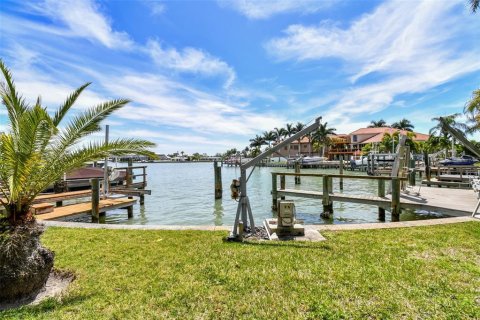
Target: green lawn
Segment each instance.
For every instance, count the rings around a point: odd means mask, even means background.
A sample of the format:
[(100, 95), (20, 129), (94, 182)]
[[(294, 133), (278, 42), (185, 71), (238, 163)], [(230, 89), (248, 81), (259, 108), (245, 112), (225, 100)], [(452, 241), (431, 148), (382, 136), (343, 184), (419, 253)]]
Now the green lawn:
[(154, 319), (162, 318), (181, 319), (344, 319), (480, 319), (480, 223), (472, 222), (451, 225), (400, 229), (330, 232), (323, 233), (328, 240), (320, 243), (223, 243), (224, 232), (183, 231), (139, 231), (51, 228), (46, 231), (42, 241), (56, 252), (56, 268), (75, 272), (77, 278), (62, 301), (49, 300), (38, 306), (0, 312), (0, 318), (13, 319)]

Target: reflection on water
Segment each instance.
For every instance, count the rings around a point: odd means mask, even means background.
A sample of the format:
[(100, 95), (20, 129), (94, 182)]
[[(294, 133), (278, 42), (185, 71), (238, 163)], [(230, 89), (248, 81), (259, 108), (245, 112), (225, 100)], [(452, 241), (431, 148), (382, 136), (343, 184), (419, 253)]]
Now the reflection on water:
[[(152, 196), (145, 195), (145, 205), (134, 205), (134, 218), (127, 220), (127, 211), (121, 209), (107, 212), (106, 223), (139, 224), (190, 225), (229, 225), (233, 224), (238, 203), (230, 198), (230, 191), (228, 187), (233, 179), (239, 177), (240, 173), (238, 168), (222, 167), (223, 199), (214, 200), (214, 186), (213, 163), (162, 163), (160, 164), (148, 164), (148, 188), (152, 190)], [(309, 224), (333, 224), (377, 222), (378, 212), (377, 207), (368, 205), (348, 203), (334, 202), (334, 219), (324, 219), (319, 216), (322, 210), (321, 200), (317, 199), (296, 198), (288, 197), (295, 200), (297, 211), (297, 217)], [(248, 193), (254, 216), (257, 222), (275, 215), (271, 210), (271, 172), (294, 171), (283, 168), (256, 168), (248, 183)], [(344, 194), (377, 194), (377, 181), (344, 179)], [(286, 177), (286, 187), (290, 189), (322, 190), (322, 179), (313, 177), (302, 177), (302, 185), (295, 185), (292, 177)], [(421, 211), (417, 213), (405, 210), (400, 217), (400, 221), (423, 219), (439, 217), (438, 214)], [(308, 172), (327, 173), (337, 173), (338, 170), (309, 169)], [(340, 192), (338, 180), (334, 179), (333, 192)], [(387, 210), (386, 215), (386, 221), (391, 221), (391, 216)]]
[(223, 199), (217, 199), (215, 200), (214, 201), (214, 224), (215, 226), (219, 226), (223, 225), (222, 222), (223, 215), (224, 209), (222, 203)]

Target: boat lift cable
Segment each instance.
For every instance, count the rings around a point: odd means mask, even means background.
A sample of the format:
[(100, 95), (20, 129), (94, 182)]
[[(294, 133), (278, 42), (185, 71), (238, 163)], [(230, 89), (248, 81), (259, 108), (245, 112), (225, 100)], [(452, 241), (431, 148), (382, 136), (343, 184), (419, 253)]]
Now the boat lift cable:
[[(241, 174), (240, 179), (240, 197), (238, 204), (234, 225), (231, 233), (230, 238), (237, 238), (239, 222), (242, 221), (243, 227), (242, 231), (247, 232), (250, 230), (254, 231), (255, 225), (249, 199), (247, 193), (247, 182), (253, 172), (255, 166), (267, 157), (294, 141), (316, 130), (320, 125), (322, 117), (318, 117), (312, 124), (306, 127), (295, 134), (262, 153), (244, 164), (240, 164), (240, 170)], [(253, 166), (253, 168), (247, 179), (247, 169)]]

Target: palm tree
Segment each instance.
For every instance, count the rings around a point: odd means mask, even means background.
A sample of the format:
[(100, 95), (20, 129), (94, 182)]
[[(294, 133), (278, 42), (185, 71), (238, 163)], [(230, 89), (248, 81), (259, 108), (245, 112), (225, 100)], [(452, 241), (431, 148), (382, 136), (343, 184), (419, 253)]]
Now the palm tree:
[(264, 137), (257, 135), (254, 137), (256, 138), (250, 139), (250, 146), (258, 151), (260, 151), (261, 146), (265, 144), (265, 140)]
[(322, 146), (321, 151), (322, 149), (321, 156), (325, 156), (325, 148), (328, 144), (329, 146), (330, 140), (329, 135), (335, 135), (336, 128), (329, 128), (328, 126), (328, 122), (323, 123), (325, 124), (320, 124), (317, 130), (313, 133), (312, 138), (312, 140), (320, 146)]
[(413, 131), (414, 125), (407, 119), (404, 118), (398, 122), (394, 122), (392, 125), (392, 128), (395, 128), (401, 130), (409, 131)]
[(276, 140), (276, 135), (274, 131), (265, 131), (263, 134), (263, 138), (266, 143), (268, 143), (268, 147), (270, 148), (271, 147), (271, 143)]
[[(4, 264), (0, 277), (0, 300), (14, 298), (30, 294), (43, 286), (53, 264), (53, 254), (39, 244), (39, 237), (42, 231), (30, 209), (33, 201), (39, 193), (46, 189), (56, 181), (65, 173), (84, 166), (86, 162), (102, 159), (110, 155), (120, 156), (130, 154), (141, 154), (156, 158), (153, 152), (148, 151), (154, 144), (145, 140), (131, 139), (118, 139), (108, 142), (91, 142), (83, 145), (81, 139), (101, 130), (100, 123), (114, 112), (126, 105), (130, 100), (120, 99), (106, 102), (73, 116), (67, 117), (70, 110), (81, 93), (90, 83), (85, 84), (72, 93), (53, 115), (49, 114), (39, 98), (33, 106), (29, 105), (17, 91), (11, 73), (0, 59), (0, 69), (5, 81), (0, 88), (0, 96), (9, 121), (7, 131), (0, 134), (0, 204), (4, 207), (6, 214), (0, 221), (0, 260)], [(27, 281), (32, 286), (18, 285)], [(18, 266), (22, 266), (22, 272), (18, 271)]]
[[(295, 133), (297, 133), (301, 131), (305, 126), (306, 125), (300, 122), (297, 122), (296, 126), (295, 127)], [(300, 138), (296, 141), (298, 141), (299, 155), (301, 155), (301, 138), (303, 137), (298, 137)]]
[(373, 120), (371, 121), (369, 126), (367, 127), (370, 128), (383, 127), (387, 127), (387, 124), (385, 120), (381, 119), (377, 121)]
[(469, 0), (472, 12), (475, 13), (480, 6), (480, 0)]
[[(289, 123), (287, 123), (285, 129), (285, 137), (290, 137), (291, 135), (295, 134), (295, 128), (293, 124)], [(292, 145), (288, 144), (288, 154), (287, 158), (291, 157), (290, 156), (290, 150), (291, 146)]]
[(472, 98), (468, 101), (466, 105), (465, 104), (464, 112), (467, 116), (468, 120), (468, 122), (472, 124), (468, 129), (468, 132), (471, 133), (480, 130), (480, 89), (478, 89), (474, 91), (473, 92)]
[(275, 140), (278, 144), (286, 135), (286, 130), (283, 128), (279, 128), (275, 127), (273, 133), (274, 131), (275, 138)]
[[(462, 115), (460, 113), (457, 113), (442, 117), (436, 117), (432, 118), (432, 121), (436, 121), (438, 123), (430, 129), (429, 133), (432, 135), (440, 136), (444, 138), (444, 140), (448, 140), (450, 137), (450, 133), (444, 129), (441, 119), (445, 122), (452, 127), (461, 131), (465, 131), (465, 132), (469, 130), (469, 128), (466, 124), (458, 122), (455, 119)], [(452, 156), (455, 156), (455, 140), (452, 136)], [(446, 156), (448, 151), (448, 147), (445, 148)]]

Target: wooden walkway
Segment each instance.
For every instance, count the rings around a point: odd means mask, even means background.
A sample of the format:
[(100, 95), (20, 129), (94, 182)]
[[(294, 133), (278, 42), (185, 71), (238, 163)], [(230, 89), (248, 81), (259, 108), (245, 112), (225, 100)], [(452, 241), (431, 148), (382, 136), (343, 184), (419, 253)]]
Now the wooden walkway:
[(54, 202), (68, 200), (85, 197), (91, 197), (91, 190), (83, 190), (81, 191), (74, 191), (61, 193), (45, 194), (37, 196), (33, 202), (34, 204), (39, 203)]
[[(59, 207), (54, 208), (53, 212), (39, 215), (35, 216), (39, 220), (51, 220), (70, 216), (80, 214), (91, 214), (92, 208), (92, 203), (80, 203), (78, 204)], [(118, 198), (116, 199), (112, 199), (100, 200), (99, 205), (99, 212), (102, 213), (107, 211), (131, 206), (136, 203), (137, 200), (125, 198)]]
[[(402, 193), (400, 197), (400, 206), (403, 208), (436, 211), (444, 213), (453, 216), (460, 216), (471, 215), (476, 206), (477, 200), (476, 193), (471, 190), (421, 187), (418, 197), (414, 192), (410, 192), (410, 194)], [(377, 206), (389, 209), (391, 205), (391, 194), (385, 197), (381, 197), (370, 195), (356, 195), (341, 193), (330, 193), (330, 198), (334, 201), (358, 203)], [(277, 193), (278, 197), (283, 196), (302, 197), (307, 198), (322, 199), (323, 192), (288, 189), (278, 189)], [(414, 191), (418, 190), (418, 187), (413, 187)]]

